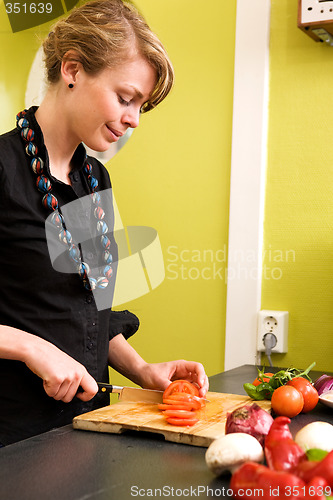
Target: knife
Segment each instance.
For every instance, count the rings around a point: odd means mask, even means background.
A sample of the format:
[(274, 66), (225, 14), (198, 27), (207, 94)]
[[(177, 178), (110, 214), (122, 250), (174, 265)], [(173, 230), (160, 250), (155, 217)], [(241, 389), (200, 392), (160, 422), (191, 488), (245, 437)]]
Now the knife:
[(163, 391), (146, 389), (131, 387), (113, 385), (106, 383), (97, 382), (99, 388), (99, 392), (108, 393), (119, 393), (119, 401), (137, 402), (141, 402), (162, 403), (163, 397)]

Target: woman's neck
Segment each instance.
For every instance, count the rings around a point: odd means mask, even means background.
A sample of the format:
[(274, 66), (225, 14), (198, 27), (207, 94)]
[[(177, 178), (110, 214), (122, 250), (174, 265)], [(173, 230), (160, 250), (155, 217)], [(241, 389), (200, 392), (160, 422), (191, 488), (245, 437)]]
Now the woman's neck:
[(48, 152), (50, 171), (53, 176), (67, 184), (71, 184), (69, 174), (71, 170), (71, 160), (76, 149), (80, 141), (76, 139), (71, 131), (69, 122), (66, 118), (66, 114), (60, 104), (61, 100), (56, 89), (49, 89), (42, 103), (36, 112), (36, 118), (43, 133), (44, 142)]

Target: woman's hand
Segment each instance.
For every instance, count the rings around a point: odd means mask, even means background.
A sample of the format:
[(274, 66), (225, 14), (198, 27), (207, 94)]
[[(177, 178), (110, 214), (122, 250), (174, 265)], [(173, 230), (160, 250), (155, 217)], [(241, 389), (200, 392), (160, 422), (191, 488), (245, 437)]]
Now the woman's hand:
[(201, 363), (183, 360), (176, 360), (176, 361), (148, 364), (143, 368), (141, 376), (141, 386), (148, 389), (154, 389), (165, 390), (172, 381), (179, 379), (187, 380), (196, 384), (199, 386), (199, 393), (200, 397), (204, 397), (208, 391), (209, 385), (208, 379), (203, 366)]
[(205, 396), (209, 386), (208, 379), (202, 364), (196, 362), (181, 360), (158, 363), (147, 363), (125, 339), (121, 334), (114, 337), (109, 343), (109, 364), (116, 370), (137, 384), (144, 388), (151, 389), (165, 390), (172, 381), (178, 379), (184, 379), (197, 384), (199, 387), (199, 393), (201, 397)]
[[(28, 368), (43, 380), (44, 389), (48, 396), (66, 403), (69, 402), (76, 396), (83, 401), (88, 401), (92, 399), (98, 391), (98, 387), (96, 382), (87, 371), (85, 367), (52, 344), (36, 336), (31, 336), (29, 345), (26, 349), (26, 354), (24, 361)], [(80, 392), (77, 391), (80, 387)]]

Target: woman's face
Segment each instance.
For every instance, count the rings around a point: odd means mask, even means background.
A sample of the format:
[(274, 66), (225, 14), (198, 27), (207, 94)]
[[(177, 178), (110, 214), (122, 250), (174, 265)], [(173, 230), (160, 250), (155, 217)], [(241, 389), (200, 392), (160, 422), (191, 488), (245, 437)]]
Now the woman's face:
[(105, 151), (124, 134), (129, 127), (133, 128), (138, 127), (141, 107), (149, 98), (155, 86), (156, 80), (156, 70), (141, 56), (137, 56), (114, 68), (106, 68), (93, 77), (81, 69), (76, 73), (74, 81), (74, 88), (70, 90), (70, 99), (69, 116), (70, 130), (73, 134), (73, 139), (77, 142), (84, 142), (87, 146), (96, 151)]

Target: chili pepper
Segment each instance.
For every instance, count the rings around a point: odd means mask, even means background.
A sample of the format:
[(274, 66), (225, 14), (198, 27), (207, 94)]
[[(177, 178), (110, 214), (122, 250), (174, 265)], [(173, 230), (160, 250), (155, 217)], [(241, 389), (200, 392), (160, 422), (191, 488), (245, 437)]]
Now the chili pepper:
[(310, 461), (300, 462), (294, 470), (293, 472), (305, 481), (308, 482), (317, 476), (325, 479), (332, 490), (333, 490), (333, 450), (327, 454), (325, 458), (318, 462), (316, 461)]
[(247, 462), (233, 473), (230, 483), (230, 487), (235, 498), (270, 500), (274, 498), (293, 500), (300, 500), (302, 492), (304, 492), (306, 487), (305, 482), (300, 478), (293, 474), (287, 472), (271, 470), (267, 466), (252, 462)]
[(306, 460), (306, 456), (304, 452), (293, 440), (289, 428), (290, 419), (287, 417), (279, 416), (273, 422), (265, 441), (265, 455), (267, 464), (269, 468), (278, 471), (289, 471), (299, 464), (301, 460)]

